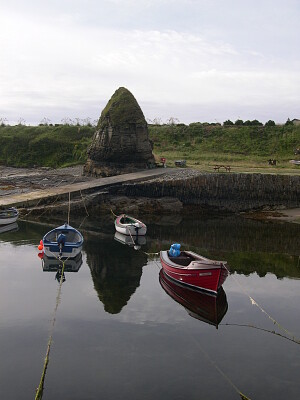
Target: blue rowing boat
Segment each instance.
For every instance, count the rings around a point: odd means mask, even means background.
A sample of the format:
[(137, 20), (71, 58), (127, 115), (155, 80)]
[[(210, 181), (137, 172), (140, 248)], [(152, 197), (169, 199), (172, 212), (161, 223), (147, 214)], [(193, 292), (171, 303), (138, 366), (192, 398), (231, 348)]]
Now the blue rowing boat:
[(71, 226), (66, 223), (65, 224), (54, 229), (50, 231), (43, 237), (43, 241), (44, 253), (49, 257), (59, 257), (74, 258), (81, 252), (83, 243), (83, 237), (81, 233), (77, 230)]

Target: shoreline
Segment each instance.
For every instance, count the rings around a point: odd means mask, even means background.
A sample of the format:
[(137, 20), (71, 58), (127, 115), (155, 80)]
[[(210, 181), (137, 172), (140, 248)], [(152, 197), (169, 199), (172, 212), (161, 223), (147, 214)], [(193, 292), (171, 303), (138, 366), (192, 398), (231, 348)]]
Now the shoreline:
[[(68, 185), (73, 183), (88, 182), (95, 178), (83, 175), (83, 164), (76, 166), (57, 169), (47, 168), (19, 168), (0, 166), (0, 199), (10, 195), (32, 192), (39, 190), (54, 188), (63, 185)], [(242, 212), (236, 212), (248, 218), (265, 221), (300, 223), (300, 208), (284, 208), (282, 206), (257, 210)], [(186, 180), (186, 181), (195, 177), (200, 173), (200, 171), (187, 168), (173, 169), (165, 169), (166, 174), (162, 175), (157, 178), (152, 178), (158, 182), (166, 181)], [(173, 212), (177, 213), (181, 207), (175, 204), (173, 198)], [(142, 196), (131, 196), (136, 200), (142, 199)], [(161, 202), (165, 197), (161, 196), (156, 199)], [(115, 194), (114, 198), (121, 197)], [(131, 198), (125, 194), (123, 197)], [(59, 208), (59, 204), (57, 204), (57, 211)], [(168, 207), (167, 203), (163, 208)], [(130, 210), (123, 210), (130, 213)], [(55, 210), (52, 207), (52, 212)], [(218, 212), (216, 207), (216, 213)]]

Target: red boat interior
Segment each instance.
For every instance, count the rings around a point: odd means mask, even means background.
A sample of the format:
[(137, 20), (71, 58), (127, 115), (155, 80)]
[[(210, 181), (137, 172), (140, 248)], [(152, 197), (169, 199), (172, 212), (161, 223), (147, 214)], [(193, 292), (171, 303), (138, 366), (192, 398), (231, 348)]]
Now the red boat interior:
[(184, 252), (180, 252), (180, 255), (176, 257), (172, 256), (169, 255), (169, 251), (168, 253), (168, 256), (170, 260), (176, 264), (183, 266), (188, 266), (191, 262), (195, 260), (195, 258), (189, 255), (188, 255)]

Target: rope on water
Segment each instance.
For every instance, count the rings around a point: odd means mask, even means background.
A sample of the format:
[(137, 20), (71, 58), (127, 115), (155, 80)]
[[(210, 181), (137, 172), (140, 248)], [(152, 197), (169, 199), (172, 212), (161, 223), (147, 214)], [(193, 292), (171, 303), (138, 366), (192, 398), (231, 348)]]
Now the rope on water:
[(215, 361), (210, 358), (207, 352), (205, 352), (201, 345), (199, 343), (194, 336), (193, 337), (185, 326), (185, 330), (189, 336), (191, 340), (193, 340), (196, 345), (198, 348), (205, 356), (211, 364), (223, 377), (231, 386), (238, 394), (242, 400), (252, 400), (245, 395), (244, 395), (232, 381), (216, 363)]
[(293, 339), (287, 336), (285, 336), (275, 331), (273, 331), (259, 327), (256, 326), (252, 324), (246, 324), (228, 323), (224, 323), (219, 325), (226, 326), (232, 326), (247, 327), (263, 331), (267, 333), (270, 333), (277, 336), (281, 337), (289, 341), (291, 341), (297, 344), (300, 344), (300, 341)]
[[(295, 343), (299, 343), (300, 345), (300, 340), (296, 338), (295, 337), (291, 332), (284, 327), (278, 322), (269, 314), (248, 294), (244, 288), (235, 277), (234, 275), (231, 275), (235, 281), (240, 287), (244, 293), (250, 300), (252, 305), (253, 305), (257, 306), (260, 310), (262, 312), (276, 325), (278, 326), (278, 328), (285, 332)], [(226, 266), (224, 266), (228, 272), (230, 275), (230, 273)]]
[(47, 345), (47, 349), (44, 364), (40, 381), (38, 388), (36, 390), (35, 400), (41, 400), (43, 396), (44, 384), (46, 375), (46, 371), (48, 366), (51, 347), (52, 342), (53, 340), (53, 336), (54, 328), (56, 320), (56, 314), (60, 301), (62, 284), (63, 282), (63, 277), (65, 265), (65, 261), (62, 261), (62, 266), (63, 264), (62, 271), (59, 286), (56, 298), (56, 302), (53, 314), (48, 342)]

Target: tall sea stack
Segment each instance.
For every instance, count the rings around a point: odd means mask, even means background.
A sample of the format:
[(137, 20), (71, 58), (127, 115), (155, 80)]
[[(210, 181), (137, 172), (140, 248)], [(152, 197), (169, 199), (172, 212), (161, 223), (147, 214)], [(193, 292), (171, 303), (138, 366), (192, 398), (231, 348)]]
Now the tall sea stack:
[(148, 134), (148, 126), (142, 111), (136, 100), (129, 90), (121, 86), (113, 95), (102, 112), (91, 145), (88, 150), (88, 159), (85, 165), (84, 170), (86, 174), (97, 176), (108, 176), (131, 172), (141, 169), (150, 168), (155, 165), (152, 149)]

